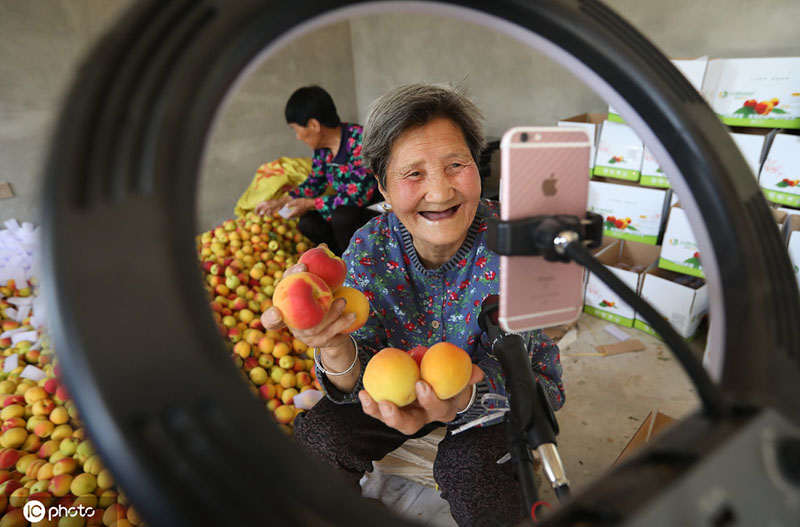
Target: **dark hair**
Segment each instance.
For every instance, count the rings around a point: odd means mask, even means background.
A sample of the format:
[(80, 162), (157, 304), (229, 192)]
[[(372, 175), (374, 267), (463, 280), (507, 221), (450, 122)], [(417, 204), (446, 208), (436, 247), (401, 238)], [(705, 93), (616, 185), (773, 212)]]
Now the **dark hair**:
[(466, 95), (463, 90), (440, 84), (413, 84), (399, 87), (383, 95), (373, 103), (364, 126), (362, 146), (362, 155), (367, 165), (377, 177), (381, 187), (385, 188), (387, 169), (391, 152), (395, 142), (407, 129), (417, 126), (423, 126), (436, 118), (447, 118), (459, 127), (474, 160), (477, 164), (481, 150), (485, 147), (485, 138), (483, 130), (483, 115), (477, 107)]
[(305, 127), (310, 119), (314, 118), (324, 126), (331, 128), (340, 126), (341, 122), (332, 98), (324, 89), (315, 85), (298, 88), (291, 96), (286, 103), (285, 112), (286, 123), (294, 123)]

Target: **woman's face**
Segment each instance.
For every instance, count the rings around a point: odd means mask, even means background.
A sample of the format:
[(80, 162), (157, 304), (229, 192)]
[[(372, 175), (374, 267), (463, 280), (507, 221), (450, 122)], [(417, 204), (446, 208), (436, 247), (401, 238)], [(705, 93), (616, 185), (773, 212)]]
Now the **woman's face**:
[(456, 252), (463, 242), (475, 215), (480, 197), (480, 180), (479, 173), (460, 128), (448, 119), (438, 118), (425, 125), (406, 130), (395, 143), (390, 154), (386, 178), (386, 188), (380, 190), (394, 212), (412, 236), (418, 252), (432, 251), (436, 254)]
[(321, 138), (319, 123), (313, 118), (307, 122), (306, 126), (302, 126), (296, 123), (289, 123), (290, 128), (294, 131), (297, 140), (301, 141), (308, 145), (313, 150), (319, 149), (320, 136)]

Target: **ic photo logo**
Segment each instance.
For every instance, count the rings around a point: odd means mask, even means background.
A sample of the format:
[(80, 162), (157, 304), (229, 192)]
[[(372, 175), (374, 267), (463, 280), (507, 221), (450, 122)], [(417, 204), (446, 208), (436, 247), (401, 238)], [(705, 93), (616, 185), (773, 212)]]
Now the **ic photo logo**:
[(38, 501), (32, 500), (26, 503), (23, 508), (23, 515), (26, 520), (32, 523), (42, 521), (46, 515), (49, 522), (55, 518), (70, 517), (75, 517), (79, 516), (85, 518), (92, 515), (93, 509), (82, 505), (75, 507), (65, 507), (62, 505), (55, 507), (46, 508), (44, 504)]
[(45, 518), (46, 512), (45, 506), (41, 502), (32, 500), (26, 503), (23, 508), (23, 515), (25, 519), (30, 522), (38, 522)]

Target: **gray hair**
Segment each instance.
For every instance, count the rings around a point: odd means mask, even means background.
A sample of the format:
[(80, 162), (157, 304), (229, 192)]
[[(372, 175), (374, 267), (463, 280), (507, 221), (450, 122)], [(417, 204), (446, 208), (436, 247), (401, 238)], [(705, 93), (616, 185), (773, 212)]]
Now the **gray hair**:
[(410, 128), (424, 125), (437, 118), (447, 118), (460, 128), (473, 159), (477, 164), (481, 150), (485, 147), (485, 138), (483, 128), (484, 116), (478, 108), (466, 95), (464, 90), (441, 84), (411, 84), (398, 87), (384, 94), (371, 105), (369, 114), (365, 122), (362, 145), (362, 155), (366, 164), (377, 177), (381, 187), (385, 188), (387, 169), (392, 148), (399, 137)]

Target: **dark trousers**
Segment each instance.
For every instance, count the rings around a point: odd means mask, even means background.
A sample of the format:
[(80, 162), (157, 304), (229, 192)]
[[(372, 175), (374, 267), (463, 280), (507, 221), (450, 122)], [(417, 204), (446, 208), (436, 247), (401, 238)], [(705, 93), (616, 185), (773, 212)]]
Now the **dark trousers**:
[(340, 206), (333, 210), (330, 221), (326, 221), (317, 211), (308, 212), (301, 217), (298, 225), (301, 232), (316, 244), (326, 243), (331, 251), (340, 256), (347, 247), (353, 234), (371, 218), (379, 214), (368, 209), (354, 206)]
[[(433, 468), (434, 478), (441, 490), (441, 495), (450, 505), (452, 515), (459, 526), (517, 526), (525, 518), (519, 486), (514, 476), (511, 461), (499, 465), (495, 462), (508, 451), (505, 426), (499, 424), (485, 428), (473, 428), (455, 435), (448, 432), (440, 443)], [(336, 404), (324, 397), (312, 410), (297, 416), (294, 423), (294, 438), (313, 455), (329, 467), (347, 484), (357, 489), (365, 471), (373, 471), (372, 462), (380, 459), (403, 444), (408, 438), (424, 436), (442, 423), (429, 424), (414, 436), (408, 436), (363, 413), (360, 404)]]

